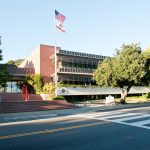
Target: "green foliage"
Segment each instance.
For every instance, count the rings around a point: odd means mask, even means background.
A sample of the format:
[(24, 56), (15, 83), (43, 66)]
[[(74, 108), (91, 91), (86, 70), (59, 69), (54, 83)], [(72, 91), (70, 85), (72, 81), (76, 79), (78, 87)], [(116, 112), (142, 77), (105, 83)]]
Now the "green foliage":
[(150, 92), (148, 93), (146, 93), (143, 97), (148, 99), (149, 97), (150, 99)]
[(145, 53), (149, 59), (150, 57), (150, 47), (145, 50)]
[(54, 83), (50, 82), (52, 83), (45, 83), (43, 87), (43, 92), (49, 94), (55, 91), (55, 87)]
[[(6, 85), (6, 83), (11, 77), (8, 72), (7, 69), (7, 65), (3, 64), (0, 64), (0, 87), (5, 87)], [(2, 51), (0, 48), (0, 61), (4, 60), (3, 59)], [(1, 35), (0, 37), (0, 46), (1, 44)]]
[(15, 65), (15, 61), (14, 60), (10, 60), (5, 64), (11, 64)]
[(25, 60), (23, 59), (19, 59), (17, 60), (13, 61), (15, 60), (10, 60), (5, 64), (12, 64), (18, 66)]
[(10, 76), (7, 70), (7, 65), (5, 64), (0, 64), (0, 87), (5, 87), (6, 86), (6, 82), (10, 79), (11, 79), (11, 74)]
[(147, 51), (144, 51), (144, 55), (147, 61), (146, 63), (147, 73), (145, 81), (148, 81), (148, 85), (150, 85), (150, 47), (145, 50)]
[(41, 93), (42, 92), (42, 88), (44, 84), (43, 81), (42, 76), (39, 74), (34, 74), (36, 75), (32, 74), (29, 74), (31, 75), (27, 75), (26, 78), (26, 82), (32, 86), (33, 86), (37, 94)]
[(62, 100), (66, 99), (62, 96), (57, 96), (52, 99), (54, 100)]
[(48, 94), (50, 94), (52, 98), (53, 97), (55, 96), (55, 87), (54, 83), (45, 83), (43, 87), (43, 91), (42, 89), (43, 93)]
[(112, 64), (113, 60), (114, 59), (108, 58), (107, 58), (101, 63), (99, 63), (97, 68), (94, 72), (93, 77), (94, 80), (96, 80), (97, 84), (100, 85), (108, 86), (113, 85), (113, 80), (112, 76), (113, 72), (112, 72), (113, 70), (112, 69), (113, 65), (112, 67), (113, 63)]
[(94, 87), (92, 88), (97, 87), (99, 86), (95, 85), (91, 85), (77, 84), (65, 84), (61, 82), (59, 82), (58, 85), (59, 88), (64, 87), (74, 87), (72, 88), (81, 87), (85, 87), (83, 88), (90, 87)]
[(3, 60), (2, 51), (0, 48), (0, 61)]
[(126, 86), (138, 85), (141, 84), (142, 79), (145, 77), (146, 73), (146, 67), (145, 69), (146, 60), (144, 56), (141, 52), (141, 48), (140, 48), (139, 44), (131, 44), (129, 45), (124, 45), (118, 50), (117, 51), (116, 56), (112, 57), (114, 58), (104, 60), (101, 64), (99, 64), (97, 69), (94, 71), (93, 75), (93, 79), (96, 80), (97, 84), (103, 86), (117, 86), (121, 87)]

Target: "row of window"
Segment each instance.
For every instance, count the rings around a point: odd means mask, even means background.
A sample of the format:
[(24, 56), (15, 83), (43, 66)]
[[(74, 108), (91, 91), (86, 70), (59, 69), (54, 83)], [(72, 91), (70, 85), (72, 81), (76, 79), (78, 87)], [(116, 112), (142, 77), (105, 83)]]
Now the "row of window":
[(91, 74), (92, 74), (93, 70), (88, 69), (74, 68), (60, 68), (59, 72), (66, 72), (70, 73), (68, 72), (75, 73), (79, 73), (88, 74), (86, 73)]
[(84, 68), (92, 70), (97, 68), (97, 65), (95, 64), (88, 64), (82, 63), (68, 62), (61, 62), (61, 66), (63, 67), (67, 67), (80, 68)]
[(67, 55), (71, 55), (83, 57), (93, 58), (100, 59), (104, 59), (107, 57), (105, 56), (97, 55), (85, 53), (78, 52), (63, 50), (59, 50), (59, 53), (62, 54)]
[(0, 92), (11, 93), (21, 93), (21, 90), (18, 85), (17, 82), (7, 82), (6, 87), (4, 87), (0, 88)]
[(72, 81), (85, 82), (85, 83), (88, 82), (93, 82), (91, 79), (91, 77), (77, 76), (71, 76), (67, 75), (69, 76), (66, 75), (64, 76), (60, 76), (60, 80), (63, 81), (70, 81), (74, 82)]

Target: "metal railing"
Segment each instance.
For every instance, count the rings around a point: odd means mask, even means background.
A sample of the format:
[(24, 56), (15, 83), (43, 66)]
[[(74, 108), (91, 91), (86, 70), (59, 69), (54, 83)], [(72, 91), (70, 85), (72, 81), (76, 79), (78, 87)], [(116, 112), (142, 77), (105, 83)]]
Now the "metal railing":
[(61, 68), (57, 71), (61, 73), (63, 72), (68, 73), (84, 74), (91, 74), (94, 72), (92, 70), (88, 69), (74, 68)]

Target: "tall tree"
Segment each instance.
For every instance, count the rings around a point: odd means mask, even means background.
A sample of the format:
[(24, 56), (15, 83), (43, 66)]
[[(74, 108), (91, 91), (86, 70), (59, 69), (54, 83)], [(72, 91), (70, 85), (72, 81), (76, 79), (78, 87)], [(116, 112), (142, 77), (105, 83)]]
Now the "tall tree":
[[(6, 86), (6, 83), (11, 77), (8, 72), (7, 69), (7, 65), (5, 64), (0, 64), (0, 88)], [(0, 61), (3, 60), (2, 54), (2, 50), (0, 48)], [(1, 44), (1, 36), (0, 38), (0, 46)]]
[(142, 83), (142, 79), (146, 76), (146, 68), (145, 63), (146, 65), (146, 60), (141, 50), (141, 46), (140, 48), (139, 44), (130, 44), (128, 45), (121, 45), (123, 46), (119, 49), (117, 49), (116, 55), (112, 58), (108, 58), (98, 65), (98, 68), (94, 71), (93, 75), (93, 79), (96, 80), (97, 84), (103, 86), (110, 86), (119, 87), (122, 89), (121, 98), (121, 103), (125, 103), (125, 99), (130, 89), (133, 85), (139, 85)]
[(146, 60), (147, 74), (147, 76), (145, 77), (147, 77), (145, 81), (148, 81), (148, 85), (150, 86), (150, 47), (145, 50), (147, 51), (144, 51), (144, 53)]
[(0, 64), (0, 88), (3, 87), (7, 86), (6, 85), (6, 83), (11, 77), (12, 76), (8, 73), (7, 69), (7, 65), (5, 64)]

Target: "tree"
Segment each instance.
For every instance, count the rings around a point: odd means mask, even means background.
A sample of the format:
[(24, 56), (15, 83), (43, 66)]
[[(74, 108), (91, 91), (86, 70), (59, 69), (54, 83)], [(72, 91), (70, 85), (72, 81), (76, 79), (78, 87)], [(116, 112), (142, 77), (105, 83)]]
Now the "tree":
[(33, 86), (35, 91), (37, 92), (35, 93), (39, 93), (42, 92), (42, 88), (44, 84), (43, 81), (42, 76), (39, 74), (34, 74), (36, 75), (32, 74), (31, 75), (27, 75), (26, 78), (26, 82), (32, 86)]
[(18, 66), (25, 60), (23, 59), (18, 59), (16, 60), (10, 60), (5, 64), (12, 64)]
[[(7, 69), (7, 65), (3, 64), (0, 64), (0, 87), (5, 87), (6, 85), (6, 83), (11, 77), (8, 72)], [(3, 60), (2, 54), (2, 50), (0, 50), (0, 61)], [(1, 36), (0, 38), (0, 46), (1, 44)]]
[(14, 60), (10, 60), (5, 64), (11, 64), (15, 65), (15, 64)]
[(8, 72), (7, 69), (7, 65), (3, 64), (0, 64), (0, 87), (5, 87), (6, 86), (6, 82), (11, 78), (11, 76)]
[(50, 94), (50, 98), (52, 99), (55, 95), (55, 87), (54, 83), (50, 82), (51, 83), (45, 83), (43, 87), (43, 93), (46, 94)]
[(93, 75), (93, 79), (96, 80), (97, 84), (103, 86), (108, 86), (119, 87), (122, 89), (121, 98), (121, 103), (125, 103), (125, 99), (130, 89), (133, 85), (140, 85), (142, 84), (142, 80), (146, 75), (146, 68), (145, 63), (146, 65), (146, 60), (141, 50), (141, 47), (138, 45), (140, 44), (131, 44), (127, 45), (122, 45), (122, 47), (121, 48), (117, 50), (116, 55), (112, 58), (108, 58), (104, 60), (100, 65), (100, 62), (97, 68), (94, 72)]
[(148, 81), (148, 85), (150, 86), (150, 47), (148, 48), (144, 51), (144, 54), (146, 59), (146, 63), (147, 71), (146, 80), (144, 81)]
[(0, 48), (0, 61), (3, 60), (2, 51)]

